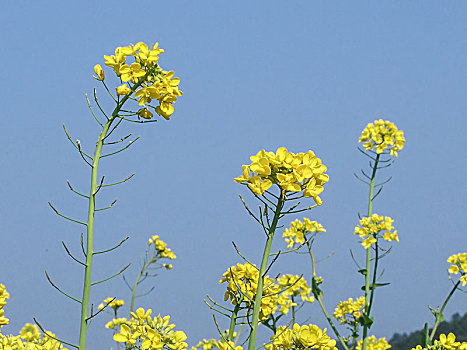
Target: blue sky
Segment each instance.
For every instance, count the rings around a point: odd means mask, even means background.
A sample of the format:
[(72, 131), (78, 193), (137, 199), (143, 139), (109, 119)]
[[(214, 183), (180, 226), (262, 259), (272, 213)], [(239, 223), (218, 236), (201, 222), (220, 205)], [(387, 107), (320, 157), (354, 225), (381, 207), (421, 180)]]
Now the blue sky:
[[(307, 215), (327, 228), (314, 249), (320, 261), (317, 272), (324, 277), (325, 304), (331, 311), (339, 300), (360, 296), (362, 280), (351, 260), (349, 248), (363, 261), (363, 251), (353, 233), (359, 214), (366, 212), (367, 188), (352, 176), (368, 163), (356, 148), (359, 134), (367, 123), (380, 118), (391, 120), (404, 131), (407, 143), (394, 165), (379, 178), (394, 177), (373, 206), (375, 212), (393, 217), (401, 241), (384, 260), (384, 281), (392, 284), (377, 291), (373, 335), (390, 337), (394, 332), (409, 332), (433, 321), (427, 305), (439, 306), (449, 291), (446, 257), (466, 250), (467, 240), (464, 225), (467, 191), (465, 187), (466, 158), (467, 4), (459, 1), (385, 1), (371, 2), (315, 1), (261, 2), (234, 1), (140, 1), (138, 5), (123, 1), (81, 2), (46, 2), (19, 1), (4, 3), (0, 19), (2, 33), (0, 146), (2, 158), (0, 213), (2, 220), (0, 283), (5, 284), (12, 297), (4, 310), (11, 323), (2, 333), (15, 333), (34, 317), (65, 340), (77, 341), (79, 307), (56, 292), (45, 279), (44, 269), (66, 290), (77, 296), (81, 295), (82, 269), (68, 258), (59, 241), (63, 240), (78, 253), (81, 228), (56, 216), (46, 204), (49, 200), (62, 212), (84, 220), (87, 212), (86, 202), (68, 191), (66, 180), (86, 192), (91, 174), (64, 136), (61, 123), (65, 123), (73, 138), (92, 148), (99, 131), (89, 113), (84, 96), (99, 84), (92, 78), (93, 66), (118, 47), (141, 41), (160, 44), (165, 51), (160, 60), (162, 67), (174, 70), (184, 94), (176, 104), (173, 119), (146, 125), (125, 125), (123, 130), (143, 137), (130, 150), (102, 163), (101, 174), (116, 181), (136, 172), (133, 181), (102, 194), (102, 206), (118, 198), (116, 207), (98, 216), (96, 224), (96, 248), (108, 248), (130, 234), (131, 239), (115, 253), (95, 260), (94, 279), (102, 278), (133, 262), (126, 276), (132, 281), (149, 235), (159, 234), (178, 255), (172, 271), (163, 272), (144, 286), (157, 286), (153, 293), (137, 300), (139, 305), (164, 315), (170, 314), (178, 329), (186, 331), (190, 345), (217, 335), (210, 310), (203, 303), (206, 293), (221, 302), (225, 288), (217, 284), (224, 270), (240, 261), (231, 245), (232, 240), (254, 262), (259, 263), (264, 235), (242, 208), (238, 193), (253, 202), (244, 187), (232, 182), (252, 155), (261, 149), (274, 150), (283, 145), (295, 153), (312, 149), (328, 168), (330, 179), (322, 196), (324, 204)], [(129, 301), (130, 293), (120, 278), (96, 287), (91, 298), (96, 305), (110, 295)], [(111, 317), (104, 314), (90, 326), (89, 348), (112, 347), (111, 332), (102, 327)], [(309, 274), (307, 258), (286, 256), (276, 264), (277, 272)], [(317, 304), (303, 310), (301, 319), (326, 327)], [(465, 295), (457, 293), (445, 314), (467, 312)]]

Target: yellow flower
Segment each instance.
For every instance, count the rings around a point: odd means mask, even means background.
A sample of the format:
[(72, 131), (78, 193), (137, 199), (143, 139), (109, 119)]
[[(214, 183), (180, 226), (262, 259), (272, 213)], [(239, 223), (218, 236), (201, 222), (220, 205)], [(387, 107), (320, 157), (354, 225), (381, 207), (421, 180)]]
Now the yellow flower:
[(143, 341), (141, 346), (144, 350), (149, 348), (154, 349), (162, 349), (164, 345), (161, 335), (158, 333), (153, 329), (147, 329), (146, 333), (146, 337)]
[(26, 341), (30, 342), (31, 341), (38, 340), (41, 338), (41, 334), (37, 326), (29, 323), (28, 323), (21, 329), (20, 334), (21, 338)]
[(251, 164), (242, 166), (243, 176), (235, 178), (235, 181), (248, 185), (253, 192), (259, 195), (263, 195), (266, 190), (273, 184), (278, 185), (281, 190), (288, 192), (299, 192), (303, 190), (303, 197), (312, 197), (319, 206), (322, 202), (318, 195), (323, 191), (323, 186), (329, 179), (328, 175), (324, 174), (327, 169), (315, 155), (311, 150), (306, 153), (296, 153), (290, 152), (284, 147), (279, 147), (275, 153), (262, 150), (255, 155), (250, 157)]
[(120, 328), (120, 333), (114, 335), (113, 338), (116, 342), (123, 342), (128, 344), (135, 345), (137, 340), (141, 334), (138, 332), (132, 333), (130, 327), (129, 328), (126, 324), (122, 324)]
[(362, 245), (366, 248), (364, 249), (369, 249), (375, 242), (376, 244), (378, 238), (382, 238), (387, 241), (393, 241), (399, 242), (399, 238), (396, 230), (392, 231), (394, 228), (392, 224), (394, 220), (389, 217), (384, 217), (374, 213), (371, 217), (365, 217), (361, 219), (359, 225), (356, 226), (354, 232), (355, 235), (359, 235), (362, 240)]
[[(367, 342), (366, 349), (371, 350), (386, 350), (390, 348), (391, 348), (391, 346), (386, 340), (384, 337), (379, 339), (378, 340), (375, 336), (371, 336), (367, 338)], [(362, 343), (363, 343), (362, 339), (360, 339), (357, 345), (356, 349), (358, 350), (362, 350)]]
[(93, 77), (96, 79), (100, 81), (103, 81), (105, 79), (105, 75), (103, 70), (100, 64), (96, 64), (94, 67), (94, 71), (97, 76), (98, 77)]
[(378, 155), (382, 153), (387, 149), (389, 150), (389, 154), (397, 157), (397, 151), (402, 149), (405, 143), (405, 139), (402, 131), (397, 129), (394, 123), (380, 119), (373, 122), (375, 123), (369, 123), (362, 132), (358, 142), (362, 142), (366, 152), (367, 150), (374, 149)]
[(139, 105), (143, 105), (151, 102), (152, 99), (159, 98), (160, 94), (155, 86), (151, 85), (152, 86), (145, 86), (142, 88), (136, 91), (135, 96), (136, 98), (140, 98), (139, 103)]
[(116, 91), (117, 95), (122, 96), (120, 95), (125, 95), (130, 93), (130, 89), (128, 88), (127, 84), (122, 84), (116, 88)]
[[(363, 309), (365, 305), (365, 297), (362, 296), (354, 301), (353, 298), (349, 298), (347, 301), (343, 301), (339, 302), (337, 306), (333, 315), (334, 318), (339, 321), (343, 324), (346, 323), (350, 325), (355, 325), (358, 323), (358, 319), (362, 316)], [(352, 319), (348, 319), (349, 316)]]
[(121, 77), (122, 81), (126, 82), (130, 81), (137, 82), (139, 78), (144, 76), (145, 75), (145, 71), (144, 71), (139, 63), (132, 63), (130, 67), (126, 64), (122, 65), (119, 70)]
[(160, 105), (156, 107), (156, 113), (162, 116), (167, 120), (169, 120), (171, 115), (174, 113), (174, 107), (172, 103), (176, 101), (176, 97), (177, 96), (168, 94), (169, 95), (165, 95), (162, 99), (159, 99)]
[(307, 218), (303, 218), (303, 222), (297, 219), (290, 224), (290, 228), (286, 229), (283, 233), (283, 236), (288, 244), (287, 249), (293, 248), (297, 244), (301, 244), (305, 243), (305, 235), (310, 233), (312, 234), (316, 234), (320, 232), (326, 232), (322, 225), (315, 221), (311, 221)]
[(447, 262), (451, 264), (451, 265), (448, 270), (449, 273), (454, 274), (461, 274), (460, 281), (462, 282), (462, 286), (465, 286), (467, 283), (467, 253), (463, 253), (455, 254), (450, 256), (447, 260)]

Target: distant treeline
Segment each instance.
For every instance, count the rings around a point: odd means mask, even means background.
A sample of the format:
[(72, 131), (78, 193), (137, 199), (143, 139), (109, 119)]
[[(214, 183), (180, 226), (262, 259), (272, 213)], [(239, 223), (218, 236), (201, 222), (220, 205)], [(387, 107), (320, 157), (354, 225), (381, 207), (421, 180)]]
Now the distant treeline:
[[(467, 342), (467, 312), (462, 316), (458, 313), (456, 313), (452, 316), (451, 321), (444, 321), (440, 323), (437, 329), (436, 334), (434, 339), (439, 339), (439, 335), (442, 333), (447, 334), (451, 332), (456, 335), (456, 341)], [(405, 333), (402, 334), (396, 333), (388, 340), (391, 346), (391, 350), (409, 350), (422, 343), (423, 329), (416, 331), (409, 334)], [(338, 341), (336, 347), (340, 350), (342, 350), (342, 347)], [(430, 333), (432, 329), (430, 328)]]
[[(456, 313), (452, 316), (451, 321), (444, 321), (440, 323), (437, 329), (434, 339), (439, 339), (439, 335), (442, 333), (447, 334), (451, 332), (456, 335), (456, 341), (467, 341), (467, 312), (461, 317), (460, 313)], [(415, 347), (416, 345), (421, 344), (423, 335), (423, 330), (418, 330), (407, 335), (407, 333), (401, 334), (395, 333), (389, 341), (391, 345), (391, 350), (409, 350)]]

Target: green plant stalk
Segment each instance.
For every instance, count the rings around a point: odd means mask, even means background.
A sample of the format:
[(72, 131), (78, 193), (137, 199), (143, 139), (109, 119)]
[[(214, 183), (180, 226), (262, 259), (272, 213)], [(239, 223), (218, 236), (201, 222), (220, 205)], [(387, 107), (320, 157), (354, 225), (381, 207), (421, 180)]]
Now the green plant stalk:
[(151, 262), (151, 260), (149, 260), (143, 267), (140, 271), (137, 277), (132, 290), (132, 296), (131, 301), (130, 312), (134, 312), (134, 302), (136, 295), (136, 289), (140, 279), (145, 270), (147, 269)]
[[(371, 310), (371, 306), (368, 301), (368, 297), (370, 292), (370, 274), (371, 252), (371, 247), (368, 247), (366, 254), (366, 262), (365, 285), (365, 316), (370, 317), (369, 312)], [(370, 185), (369, 198), (368, 210), (367, 217), (370, 217), (372, 214), (373, 194), (374, 190), (374, 185), (378, 163), (381, 154), (377, 154), (373, 168), (372, 173)], [(362, 350), (366, 350), (367, 339), (368, 327), (366, 322), (363, 327), (363, 335)], [(372, 295), (371, 300), (372, 302), (373, 297)]]
[(238, 312), (240, 308), (241, 303), (243, 300), (243, 296), (242, 296), (235, 306), (233, 311), (232, 312), (231, 320), (230, 321), (229, 332), (228, 336), (227, 341), (232, 341), (235, 330), (235, 325), (237, 317)]
[[(349, 350), (347, 345), (338, 331), (328, 313), (323, 303), (321, 295), (315, 294), (314, 290), (312, 289), (315, 299), (319, 302), (321, 309), (327, 320), (332, 329), (333, 329), (334, 333), (341, 343), (345, 350)], [(313, 274), (312, 278), (315, 279), (316, 277), (316, 271), (315, 267), (316, 265), (315, 261), (314, 256), (311, 249), (311, 245), (309, 241), (306, 242), (307, 245), (312, 264), (312, 274)]]
[(98, 189), (97, 181), (98, 171), (98, 167), (105, 138), (109, 130), (111, 125), (117, 117), (120, 110), (129, 97), (141, 84), (143, 80), (141, 80), (141, 83), (133, 85), (130, 94), (124, 96), (120, 102), (118, 102), (112, 114), (103, 128), (98, 138), (96, 145), (92, 163), (91, 186), (89, 198), (87, 227), (86, 246), (86, 259), (82, 301), (81, 306), (80, 334), (79, 339), (79, 350), (85, 350), (87, 333), (90, 297), (91, 283), (91, 277), (93, 257), (94, 216), (95, 214), (95, 202), (96, 192)]
[(428, 345), (432, 345), (434, 336), (442, 316), (442, 314), (444, 310), (450, 299), (458, 287), (461, 281), (459, 280), (454, 286), (448, 295), (441, 308), (441, 309), (437, 315), (436, 318), (435, 324), (430, 335), (429, 340), (430, 344), (426, 344)]
[(267, 266), (271, 247), (275, 231), (279, 220), (280, 214), (285, 202), (285, 194), (281, 191), (276, 207), (273, 219), (268, 231), (268, 235), (264, 250), (260, 269), (256, 296), (255, 297), (251, 325), (250, 340), (249, 338), (248, 350), (255, 350), (256, 340), (261, 302), (263, 294), (263, 290), (264, 276)]

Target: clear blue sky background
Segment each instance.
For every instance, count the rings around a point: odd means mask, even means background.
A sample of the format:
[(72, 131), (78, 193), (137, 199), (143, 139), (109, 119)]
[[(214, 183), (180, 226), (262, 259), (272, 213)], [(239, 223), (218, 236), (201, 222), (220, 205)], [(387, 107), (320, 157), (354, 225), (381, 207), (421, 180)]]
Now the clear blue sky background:
[[(119, 180), (136, 171), (133, 182), (103, 192), (98, 204), (105, 205), (118, 198), (115, 208), (97, 216), (96, 250), (112, 246), (128, 235), (132, 238), (114, 254), (95, 258), (94, 280), (113, 274), (129, 262), (135, 263), (126, 275), (132, 281), (149, 236), (158, 233), (178, 255), (172, 271), (163, 271), (145, 287), (156, 284), (156, 291), (138, 300), (138, 305), (153, 309), (155, 313), (170, 314), (178, 329), (186, 331), (190, 345), (217, 335), (210, 310), (202, 303), (207, 293), (220, 302), (225, 289), (217, 283), (226, 268), (240, 261), (230, 243), (232, 239), (253, 262), (259, 262), (264, 235), (242, 207), (237, 194), (244, 194), (255, 207), (245, 188), (233, 182), (251, 155), (262, 149), (273, 150), (282, 145), (295, 152), (314, 150), (327, 166), (330, 179), (322, 196), (324, 204), (308, 215), (323, 224), (328, 231), (317, 242), (315, 250), (319, 259), (334, 255), (318, 264), (318, 273), (324, 276), (325, 303), (331, 311), (339, 300), (359, 296), (362, 280), (351, 260), (349, 249), (363, 262), (363, 250), (353, 232), (359, 213), (366, 212), (367, 188), (352, 175), (369, 164), (357, 149), (357, 139), (365, 124), (381, 117), (396, 123), (408, 140), (396, 163), (379, 177), (394, 176), (374, 205), (375, 212), (393, 217), (401, 240), (383, 262), (385, 273), (381, 280), (392, 284), (377, 291), (373, 335), (390, 337), (394, 332), (414, 331), (433, 319), (426, 305), (440, 306), (449, 290), (446, 257), (467, 249), (465, 226), (466, 196), (467, 64), (467, 3), (459, 1), (274, 1), (158, 1), (122, 2), (7, 1), (3, 3), (0, 19), (2, 37), (0, 145), (2, 162), (0, 180), (1, 249), (0, 280), (12, 295), (5, 309), (11, 323), (2, 333), (15, 333), (34, 316), (46, 327), (68, 341), (77, 342), (79, 307), (49, 286), (44, 270), (64, 289), (77, 297), (81, 296), (82, 268), (68, 258), (59, 241), (64, 240), (78, 254), (81, 228), (56, 216), (47, 205), (48, 200), (64, 213), (85, 220), (87, 203), (67, 190), (66, 179), (86, 193), (91, 173), (65, 138), (61, 125), (65, 122), (74, 139), (80, 138), (83, 146), (91, 150), (99, 131), (88, 110), (83, 96), (99, 84), (92, 77), (92, 67), (117, 47), (139, 42), (158, 43), (166, 50), (159, 63), (179, 75), (184, 96), (178, 100), (172, 120), (146, 125), (125, 125), (123, 129), (143, 137), (129, 150), (102, 163), (101, 174), (110, 180)], [(102, 327), (111, 317), (103, 314), (92, 323), (88, 343), (91, 349), (112, 347), (111, 332)], [(109, 295), (129, 300), (131, 294), (120, 278), (94, 288), (91, 301), (96, 305)], [(306, 256), (286, 256), (278, 261), (275, 272), (310, 274)], [(303, 309), (300, 318), (327, 327), (317, 304)], [(467, 312), (466, 294), (458, 293), (445, 313)]]

